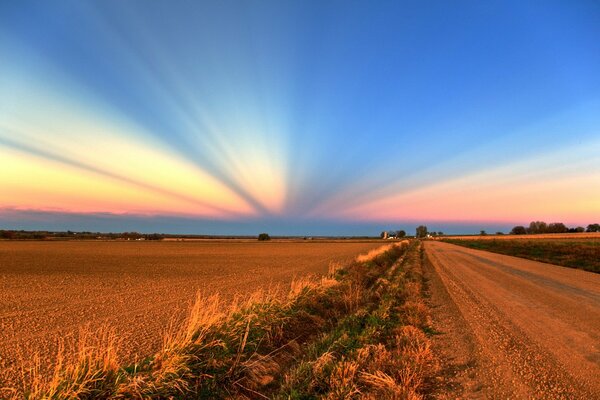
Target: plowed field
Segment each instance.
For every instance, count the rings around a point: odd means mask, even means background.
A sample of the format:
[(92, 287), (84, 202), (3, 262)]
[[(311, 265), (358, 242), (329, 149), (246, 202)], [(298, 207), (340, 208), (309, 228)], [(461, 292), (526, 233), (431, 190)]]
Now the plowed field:
[(208, 294), (218, 293), (226, 298), (279, 284), (287, 285), (295, 276), (326, 273), (331, 262), (346, 262), (381, 245), (380, 241), (362, 242), (341, 241), (257, 242), (218, 241), (178, 242), (108, 242), (92, 241), (50, 242), (36, 241), (28, 242), (0, 241), (0, 387), (14, 385), (19, 378), (19, 366), (39, 354), (42, 366), (51, 365), (56, 354), (58, 338), (75, 338), (84, 327), (91, 331), (105, 325), (113, 327), (121, 340), (121, 352), (125, 361), (129, 362), (153, 353), (161, 344), (162, 332), (171, 320), (182, 318), (198, 291)]

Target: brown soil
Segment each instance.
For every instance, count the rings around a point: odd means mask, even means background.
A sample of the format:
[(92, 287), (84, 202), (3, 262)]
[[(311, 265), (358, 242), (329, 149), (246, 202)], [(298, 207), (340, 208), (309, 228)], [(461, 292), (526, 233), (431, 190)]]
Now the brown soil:
[(227, 298), (275, 285), (288, 285), (295, 276), (326, 273), (331, 262), (344, 263), (381, 245), (379, 241), (363, 242), (250, 242), (228, 241), (168, 242), (18, 242), (0, 241), (0, 386), (14, 386), (19, 379), (19, 367), (29, 362), (35, 353), (40, 353), (42, 367), (52, 365), (59, 338), (74, 341), (83, 326), (92, 331), (107, 324), (118, 332), (124, 362), (130, 362), (151, 354), (159, 348), (164, 330), (170, 322), (183, 317), (198, 291), (208, 294), (218, 293)]
[(425, 247), (430, 263), (426, 267), (435, 329), (440, 333), (434, 336), (434, 346), (441, 359), (443, 372), (432, 395), (433, 398), (524, 398), (549, 399), (598, 399), (600, 391), (600, 275), (503, 255), (465, 248), (446, 243), (427, 241)]

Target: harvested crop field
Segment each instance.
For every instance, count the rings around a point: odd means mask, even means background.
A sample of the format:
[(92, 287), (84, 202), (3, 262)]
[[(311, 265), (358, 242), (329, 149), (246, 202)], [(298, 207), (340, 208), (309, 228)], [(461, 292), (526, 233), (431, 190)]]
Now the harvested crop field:
[(276, 285), (288, 285), (295, 276), (327, 273), (330, 263), (344, 263), (381, 245), (379, 241), (346, 241), (330, 242), (315, 241), (282, 242), (201, 241), (193, 242), (126, 242), (74, 241), (56, 242), (34, 241), (28, 242), (0, 241), (0, 386), (13, 386), (19, 379), (19, 366), (31, 360), (39, 352), (41, 365), (52, 365), (59, 338), (65, 338), (68, 344), (80, 334), (81, 329), (92, 331), (106, 325), (115, 328), (121, 343), (120, 352), (127, 363), (154, 353), (161, 344), (162, 332), (171, 321), (182, 318), (198, 292), (209, 294), (218, 293), (227, 298)]

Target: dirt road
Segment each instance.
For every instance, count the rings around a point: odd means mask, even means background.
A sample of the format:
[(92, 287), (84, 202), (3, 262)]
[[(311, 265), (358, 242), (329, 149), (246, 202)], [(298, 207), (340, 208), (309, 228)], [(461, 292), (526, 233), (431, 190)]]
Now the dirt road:
[(446, 243), (427, 241), (425, 247), (430, 263), (426, 263), (434, 325), (439, 334), (434, 336), (434, 347), (441, 355), (442, 375), (436, 383), (433, 398), (600, 399), (600, 275), (493, 253), (469, 249)]

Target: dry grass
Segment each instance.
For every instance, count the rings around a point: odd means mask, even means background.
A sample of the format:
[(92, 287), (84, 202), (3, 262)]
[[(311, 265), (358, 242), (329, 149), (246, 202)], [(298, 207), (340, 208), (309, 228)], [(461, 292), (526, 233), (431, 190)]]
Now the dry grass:
[(260, 243), (222, 240), (195, 242), (112, 242), (90, 241), (55, 242), (33, 241), (0, 241), (0, 370), (0, 386), (20, 386), (22, 360), (30, 361), (38, 353), (41, 371), (52, 374), (51, 361), (56, 357), (58, 338), (66, 338), (65, 357), (73, 356), (76, 350), (69, 340), (77, 337), (83, 328), (94, 330), (108, 324), (119, 333), (120, 343), (119, 355), (123, 363), (135, 363), (161, 349), (163, 331), (173, 317), (179, 323), (184, 317), (199, 290), (208, 296), (219, 292), (223, 302), (229, 302), (238, 294), (249, 294), (257, 290), (279, 285), (287, 288), (294, 277), (313, 274), (326, 275), (330, 264), (346, 265), (357, 256), (381, 245), (380, 241), (362, 242), (347, 241), (339, 242), (307, 241)]
[(401, 260), (385, 271), (365, 293), (368, 298), (339, 321), (335, 327), (307, 347), (306, 356), (285, 374), (283, 384), (275, 397), (281, 399), (324, 398), (329, 399), (421, 399), (425, 380), (436, 368), (429, 340), (422, 330), (428, 328), (430, 323), (429, 313), (422, 300), (422, 278), (420, 270), (420, 252), (415, 244)]
[(369, 261), (382, 254), (388, 251), (393, 247), (399, 245), (403, 243), (408, 243), (408, 240), (403, 240), (403, 241), (391, 243), (371, 250), (368, 253), (357, 256), (356, 261), (359, 262), (365, 262)]
[(403, 243), (362, 262), (356, 262), (342, 268), (335, 266), (328, 277), (295, 280), (287, 291), (279, 288), (259, 291), (229, 303), (216, 296), (199, 296), (184, 323), (171, 325), (165, 334), (162, 347), (153, 357), (134, 365), (123, 365), (118, 363), (114, 333), (109, 331), (92, 343), (82, 342), (77, 359), (72, 362), (59, 362), (52, 378), (48, 380), (33, 378), (34, 385), (24, 396), (31, 399), (103, 398), (300, 398), (315, 397), (332, 399), (363, 398), (420, 398), (424, 379), (433, 368), (428, 339), (423, 332), (428, 323), (427, 310), (419, 299), (421, 295), (420, 255), (418, 244)]
[(85, 398), (105, 398), (111, 394), (116, 386), (122, 379), (119, 369), (119, 360), (117, 355), (119, 346), (119, 341), (114, 330), (106, 328), (94, 331), (87, 328), (81, 330), (77, 343), (77, 348), (73, 351), (66, 352), (65, 340), (60, 340), (52, 373), (48, 373), (46, 368), (43, 368), (39, 357), (35, 357), (33, 365), (29, 367), (23, 366), (21, 370), (22, 382), (30, 382), (20, 390), (9, 390), (10, 394), (15, 398), (23, 397), (29, 399), (62, 399)]

